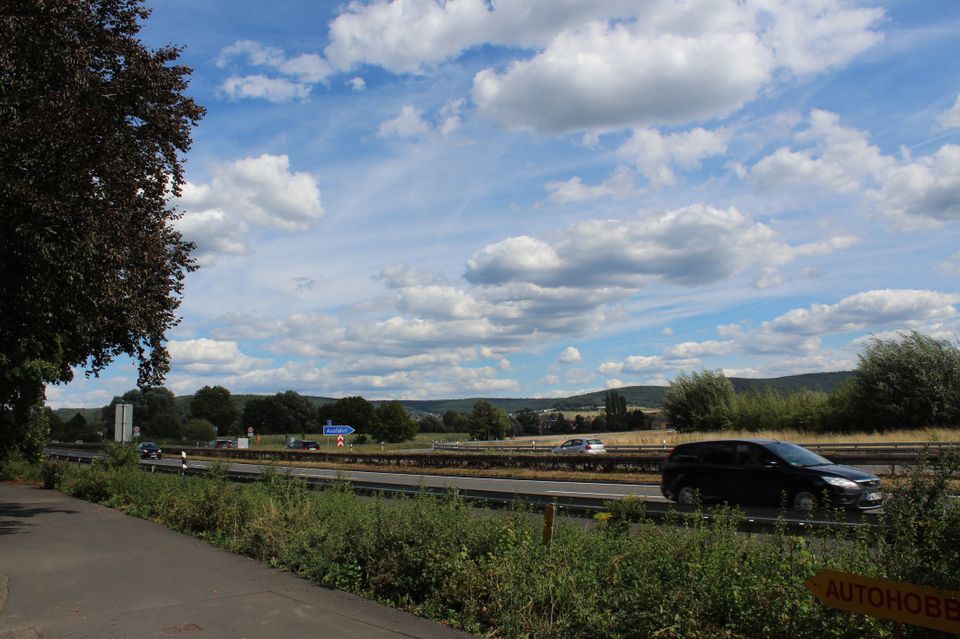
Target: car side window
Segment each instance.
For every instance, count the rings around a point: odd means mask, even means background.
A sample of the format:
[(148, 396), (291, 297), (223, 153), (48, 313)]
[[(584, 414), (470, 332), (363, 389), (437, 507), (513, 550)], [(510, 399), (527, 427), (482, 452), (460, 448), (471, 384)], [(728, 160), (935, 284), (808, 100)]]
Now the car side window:
[(735, 460), (735, 444), (726, 442), (717, 442), (704, 445), (702, 453), (703, 462), (707, 464), (728, 465), (733, 465)]

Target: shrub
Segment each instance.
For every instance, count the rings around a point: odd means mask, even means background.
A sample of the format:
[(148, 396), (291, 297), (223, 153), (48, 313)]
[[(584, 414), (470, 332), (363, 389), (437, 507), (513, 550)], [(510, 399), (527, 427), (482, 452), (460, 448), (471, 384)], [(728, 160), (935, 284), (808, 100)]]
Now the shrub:
[(680, 431), (727, 430), (733, 426), (735, 393), (732, 383), (719, 371), (703, 371), (678, 375), (670, 384), (663, 397), (663, 410), (672, 426)]
[(47, 458), (43, 463), (41, 467), (41, 475), (44, 488), (49, 489), (54, 489), (59, 488), (65, 474), (65, 469), (66, 465), (63, 461)]

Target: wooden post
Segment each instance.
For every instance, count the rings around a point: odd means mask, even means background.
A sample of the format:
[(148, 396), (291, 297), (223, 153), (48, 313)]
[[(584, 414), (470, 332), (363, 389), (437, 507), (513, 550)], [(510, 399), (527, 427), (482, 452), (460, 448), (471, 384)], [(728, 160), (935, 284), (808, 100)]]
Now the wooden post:
[(894, 621), (893, 632), (893, 639), (902, 639), (901, 625), (900, 621)]
[(556, 505), (550, 504), (545, 507), (544, 516), (543, 543), (546, 545), (550, 544), (552, 540), (554, 529), (554, 525), (556, 510)]

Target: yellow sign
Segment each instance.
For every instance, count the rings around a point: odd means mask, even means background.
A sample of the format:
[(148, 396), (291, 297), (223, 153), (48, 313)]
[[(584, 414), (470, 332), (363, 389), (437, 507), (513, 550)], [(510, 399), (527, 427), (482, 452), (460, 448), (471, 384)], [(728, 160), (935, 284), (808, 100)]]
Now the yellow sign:
[(944, 591), (935, 588), (872, 578), (825, 568), (809, 579), (804, 584), (821, 602), (830, 607), (880, 618), (884, 618), (911, 625), (935, 629), (954, 634), (960, 634), (960, 592)]

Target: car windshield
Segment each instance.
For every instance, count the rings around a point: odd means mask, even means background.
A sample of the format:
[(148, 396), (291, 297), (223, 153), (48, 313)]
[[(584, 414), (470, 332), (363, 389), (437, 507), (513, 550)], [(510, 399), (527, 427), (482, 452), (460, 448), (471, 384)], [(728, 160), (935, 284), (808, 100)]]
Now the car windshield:
[(791, 465), (801, 467), (808, 467), (824, 465), (828, 465), (833, 462), (815, 453), (800, 446), (794, 444), (778, 442), (767, 445), (767, 448), (776, 454)]
[(154, 447), (157, 445), (153, 442), (144, 442), (139, 445), (142, 447)]

